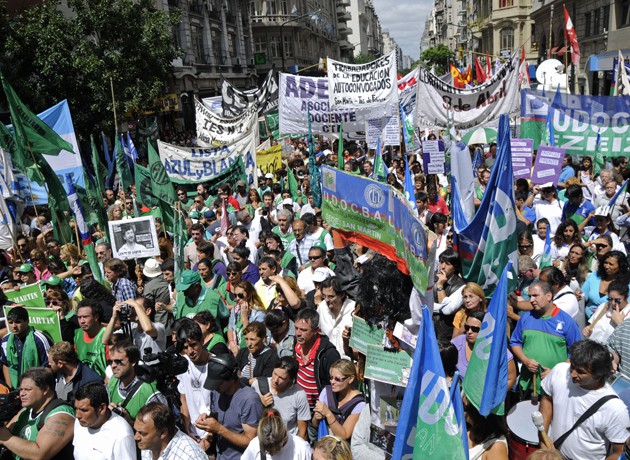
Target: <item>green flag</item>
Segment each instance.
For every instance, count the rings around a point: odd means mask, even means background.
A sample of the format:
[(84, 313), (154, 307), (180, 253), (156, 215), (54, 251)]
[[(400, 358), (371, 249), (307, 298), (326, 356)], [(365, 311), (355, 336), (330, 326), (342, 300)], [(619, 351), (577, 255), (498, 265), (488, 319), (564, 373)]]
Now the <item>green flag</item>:
[(593, 170), (594, 175), (598, 175), (600, 171), (604, 168), (605, 164), (604, 158), (602, 154), (600, 149), (600, 145), (601, 139), (600, 133), (598, 130), (595, 149), (594, 160), (594, 172)]
[(338, 151), (338, 169), (343, 171), (344, 169), (344, 158), (343, 151), (344, 153), (343, 138), (343, 121), (341, 121), (339, 130)]
[(39, 154), (58, 155), (61, 150), (66, 150), (73, 153), (73, 146), (62, 138), (24, 105), (4, 76), (0, 72), (0, 77), (7, 100), (14, 125), (21, 125), (22, 132), (25, 137), (19, 141), (24, 143), (24, 146)]
[(95, 251), (94, 243), (90, 241), (90, 243), (84, 246), (85, 251), (88, 262), (93, 274), (94, 278), (100, 283), (104, 282), (103, 281), (99, 264)]
[(117, 171), (118, 171), (120, 183), (122, 188), (126, 193), (128, 189), (132, 184), (133, 180), (127, 161), (126, 156), (118, 132), (116, 132), (114, 153)]
[(0, 147), (4, 149), (5, 151), (10, 153), (16, 151), (15, 139), (11, 133), (6, 126), (2, 123), (0, 123)]
[(91, 157), (95, 180), (98, 192), (102, 196), (106, 188), (105, 181), (109, 174), (109, 172), (106, 167), (100, 160), (99, 154), (95, 143), (93, 135), (90, 136), (91, 143), (92, 157)]
[(181, 280), (181, 274), (185, 267), (184, 249), (188, 241), (188, 237), (185, 219), (183, 214), (179, 208), (175, 212), (174, 239), (174, 251), (175, 273), (174, 280), (176, 284)]
[(373, 178), (381, 182), (386, 182), (387, 173), (385, 165), (382, 156), (381, 140), (379, 136), (377, 143), (377, 146), (374, 159)]
[(155, 150), (150, 142), (147, 143), (148, 151), (148, 166), (150, 173), (153, 194), (162, 201), (170, 205), (174, 204), (176, 200), (176, 194), (172, 183), (167, 173), (166, 172), (158, 154)]
[(293, 201), (297, 202), (299, 198), (299, 188), (298, 183), (293, 173), (292, 169), (289, 166), (287, 169), (287, 176), (288, 188), (291, 194)]

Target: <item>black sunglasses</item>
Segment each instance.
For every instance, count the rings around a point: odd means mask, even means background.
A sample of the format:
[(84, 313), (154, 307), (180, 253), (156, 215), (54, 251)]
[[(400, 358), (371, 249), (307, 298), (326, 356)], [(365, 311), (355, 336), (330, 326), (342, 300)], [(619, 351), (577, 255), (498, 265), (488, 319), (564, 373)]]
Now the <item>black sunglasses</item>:
[(247, 296), (243, 293), (235, 293), (235, 296), (240, 299), (245, 299), (246, 297)]
[(466, 325), (464, 325), (464, 329), (466, 332), (471, 331), (475, 333), (479, 333), (479, 332), (481, 328), (476, 326)]

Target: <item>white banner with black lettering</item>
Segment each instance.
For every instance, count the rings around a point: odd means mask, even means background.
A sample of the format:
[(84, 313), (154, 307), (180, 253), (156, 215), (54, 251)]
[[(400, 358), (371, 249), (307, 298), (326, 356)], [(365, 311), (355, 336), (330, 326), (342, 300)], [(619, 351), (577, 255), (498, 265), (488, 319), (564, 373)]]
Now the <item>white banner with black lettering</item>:
[(351, 134), (364, 131), (364, 119), (360, 117), (355, 109), (347, 109), (331, 110), (329, 103), (328, 78), (309, 77), (280, 73), (279, 128), (281, 134), (308, 134), (307, 112), (310, 116), (312, 134), (322, 134), (339, 133), (339, 125), (343, 122), (344, 137), (355, 137)]
[(268, 73), (262, 85), (258, 88), (247, 90), (240, 90), (223, 78), (221, 80), (222, 107), (224, 116), (237, 116), (250, 109), (255, 107), (259, 114), (267, 113), (277, 108), (278, 102), (278, 87), (276, 71), (272, 68)]
[(328, 78), (330, 87), (329, 98), (331, 108), (336, 109), (346, 108), (367, 109), (381, 109), (392, 106), (397, 107), (398, 103), (396, 53), (392, 52), (373, 61), (365, 64), (348, 64), (327, 58)]
[(449, 115), (455, 129), (466, 129), (476, 127), (485, 123), (498, 119), (500, 114), (518, 115), (520, 110), (520, 94), (518, 81), (519, 67), (519, 56), (515, 54), (511, 60), (505, 62), (499, 71), (488, 81), (471, 89), (457, 89), (441, 80), (423, 67), (418, 67), (417, 101), (423, 101), (416, 104), (416, 109), (414, 123), (418, 128), (435, 127), (448, 128)]
[(257, 134), (257, 122), (258, 118), (256, 110), (249, 110), (234, 118), (227, 118), (220, 116), (208, 109), (205, 105), (195, 98), (196, 125), (197, 137), (197, 145), (205, 147), (214, 147), (220, 145), (232, 144), (246, 137), (249, 138), (253, 134)]

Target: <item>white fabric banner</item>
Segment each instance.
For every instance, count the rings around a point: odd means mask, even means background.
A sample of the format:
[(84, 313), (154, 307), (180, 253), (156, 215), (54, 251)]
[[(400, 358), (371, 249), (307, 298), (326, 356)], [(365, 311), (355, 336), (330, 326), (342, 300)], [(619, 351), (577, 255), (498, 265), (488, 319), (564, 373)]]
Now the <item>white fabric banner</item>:
[(249, 185), (257, 185), (257, 177), (255, 159), (255, 153), (258, 142), (258, 135), (257, 110), (252, 110), (234, 118), (224, 118), (213, 113), (195, 98), (197, 134), (197, 141), (198, 147), (186, 148), (173, 145), (158, 141), (159, 154), (166, 171), (174, 181), (191, 181), (198, 182), (209, 181), (229, 171), (240, 156), (245, 167)]
[(500, 114), (516, 115), (520, 114), (520, 94), (518, 82), (519, 72), (519, 57), (516, 53), (510, 61), (506, 62), (496, 74), (488, 81), (471, 89), (458, 89), (444, 82), (424, 68), (418, 67), (417, 101), (423, 101), (416, 108), (414, 123), (419, 128), (433, 127), (448, 128), (450, 115), (454, 129), (466, 129), (478, 126), (493, 120), (498, 120)]
[(331, 108), (336, 109), (344, 108), (381, 109), (385, 106), (392, 106), (397, 107), (398, 103), (396, 56), (394, 50), (387, 55), (365, 64), (348, 64), (328, 58), (327, 60), (328, 76), (330, 87), (329, 99)]
[(351, 133), (361, 132), (365, 129), (364, 118), (360, 117), (355, 109), (349, 109), (331, 110), (329, 104), (328, 78), (309, 77), (280, 73), (279, 122), (280, 134), (308, 134), (307, 112), (310, 116), (312, 133), (327, 135), (333, 133), (338, 133), (341, 122), (343, 122), (344, 138)]

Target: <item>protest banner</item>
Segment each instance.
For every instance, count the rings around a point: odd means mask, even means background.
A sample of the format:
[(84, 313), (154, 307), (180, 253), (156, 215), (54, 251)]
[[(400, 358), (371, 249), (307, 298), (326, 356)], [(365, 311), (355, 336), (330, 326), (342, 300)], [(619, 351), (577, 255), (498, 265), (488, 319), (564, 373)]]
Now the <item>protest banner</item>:
[(538, 149), (531, 180), (532, 184), (543, 184), (549, 182), (553, 182), (554, 186), (556, 186), (561, 172), (565, 155), (565, 149), (559, 147), (545, 146), (540, 145)]
[(533, 154), (533, 139), (512, 139), (510, 139), (512, 154), (513, 175), (515, 180), (520, 178), (529, 179), (531, 178), (531, 173)]
[[(42, 308), (26, 307), (29, 317), (29, 325), (35, 328), (35, 329), (43, 332), (50, 336), (54, 343), (57, 343), (63, 340), (61, 335), (60, 322), (58, 313), (51, 309), (47, 308)], [(10, 306), (4, 306), (5, 316), (8, 314), (12, 307)]]
[(397, 81), (399, 96), (399, 102), (401, 118), (403, 123), (403, 128), (406, 132), (404, 138), (406, 145), (406, 150), (409, 152), (414, 150), (415, 144), (414, 127), (414, 122), (416, 103), (418, 68), (416, 68)]
[(416, 100), (423, 103), (417, 103), (414, 122), (416, 127), (425, 128), (429, 127), (449, 128), (451, 124), (456, 129), (469, 129), (498, 119), (501, 114), (518, 115), (520, 93), (518, 83), (519, 57), (515, 54), (511, 59), (505, 62), (501, 68), (493, 77), (482, 84), (469, 89), (459, 89), (443, 81), (424, 67), (418, 67), (418, 79)]
[(278, 105), (278, 90), (277, 75), (275, 70), (271, 69), (268, 73), (262, 85), (258, 88), (247, 90), (239, 90), (221, 76), (221, 88), (223, 116), (228, 117), (237, 116), (252, 109), (260, 114), (264, 114), (276, 109)]
[(7, 291), (5, 293), (8, 299), (13, 303), (27, 307), (45, 307), (45, 302), (40, 285), (37, 283), (27, 285), (25, 286), (21, 286), (19, 289)]
[(155, 256), (160, 254), (157, 234), (155, 226), (155, 220), (153, 216), (144, 216), (136, 218), (109, 222), (109, 226), (112, 252), (114, 257), (125, 260), (150, 257)]
[(263, 175), (270, 173), (275, 175), (276, 171), (281, 168), (282, 164), (282, 144), (278, 144), (268, 149), (261, 151), (256, 152), (256, 163), (258, 167)]
[(370, 118), (366, 120), (365, 126), (367, 144), (369, 149), (376, 149), (379, 137), (381, 140), (382, 146), (388, 145), (393, 146), (398, 146), (400, 143), (400, 119), (397, 111), (394, 115), (377, 118)]
[(309, 77), (280, 73), (279, 125), (280, 133), (285, 134), (308, 134), (308, 121), (304, 115), (308, 112), (313, 134), (326, 134), (337, 133), (342, 122), (344, 133), (350, 137), (356, 137), (358, 132), (363, 132), (365, 128), (364, 123), (364, 118), (360, 116), (354, 108), (342, 109), (331, 109), (329, 102), (329, 83), (327, 78)]
[(427, 271), (426, 232), (419, 219), (408, 206), (405, 198), (394, 193), (389, 185), (324, 166), (322, 170), (322, 209), (323, 217), (331, 226), (340, 230), (347, 239), (373, 249), (394, 262), (403, 273), (410, 274), (415, 287), (423, 293), (427, 288)]
[(445, 170), (445, 148), (442, 140), (435, 140), (431, 141), (422, 141), (422, 155), (424, 170), (429, 174), (444, 174)]
[(328, 58), (327, 63), (328, 80), (330, 85), (329, 99), (331, 108), (382, 109), (387, 106), (397, 108), (398, 103), (396, 55), (394, 51), (366, 64), (348, 64)]
[(349, 343), (350, 347), (356, 349), (361, 353), (366, 354), (368, 345), (378, 345), (382, 346), (384, 337), (384, 330), (376, 327), (372, 327), (363, 319), (353, 315), (353, 320), (350, 339)]
[(555, 146), (564, 148), (569, 155), (582, 155), (595, 152), (598, 142), (597, 137), (599, 132), (600, 137), (599, 150), (602, 155), (607, 157), (626, 156), (630, 154), (630, 96), (587, 96), (548, 92), (544, 93), (536, 90), (528, 89), (521, 92), (521, 137), (533, 139), (535, 150), (545, 139), (547, 116), (551, 105), (553, 114), (551, 124), (553, 129)]
[(410, 374), (412, 362), (410, 355), (404, 351), (393, 351), (385, 350), (382, 345), (367, 345), (365, 369), (364, 378), (398, 386), (406, 386)]

